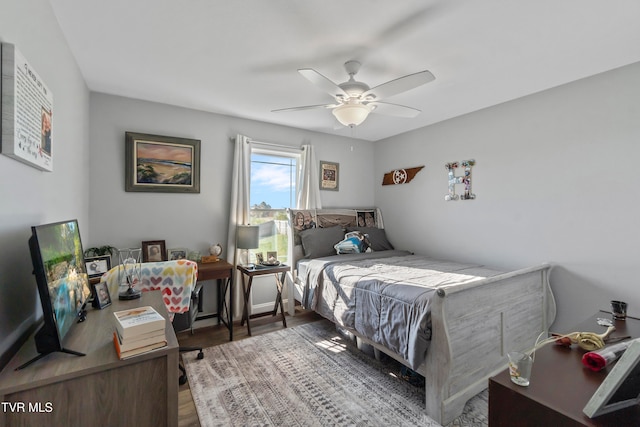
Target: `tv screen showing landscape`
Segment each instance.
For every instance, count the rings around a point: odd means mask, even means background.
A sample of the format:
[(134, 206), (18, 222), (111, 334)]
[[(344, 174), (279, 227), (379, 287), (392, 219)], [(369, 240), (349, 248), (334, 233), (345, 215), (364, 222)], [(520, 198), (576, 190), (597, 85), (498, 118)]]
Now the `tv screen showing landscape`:
[[(44, 312), (45, 324), (48, 316), (52, 316), (58, 333), (60, 344), (67, 333), (78, 318), (78, 314), (82, 309), (83, 304), (90, 294), (88, 278), (84, 261), (83, 250), (77, 220), (72, 220), (58, 223), (36, 226), (32, 228), (35, 241), (35, 254), (34, 265)], [(43, 288), (46, 284), (46, 294)]]

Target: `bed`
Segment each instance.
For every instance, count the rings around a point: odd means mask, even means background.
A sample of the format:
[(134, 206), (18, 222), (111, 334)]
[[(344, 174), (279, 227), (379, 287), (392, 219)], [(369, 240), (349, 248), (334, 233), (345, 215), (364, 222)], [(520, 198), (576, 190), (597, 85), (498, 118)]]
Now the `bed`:
[[(294, 269), (289, 282), (289, 293), (306, 308), (314, 310), (354, 336), (358, 341), (392, 357), (425, 377), (425, 397), (426, 413), (441, 424), (446, 424), (462, 413), (466, 402), (489, 385), (487, 379), (506, 368), (506, 353), (513, 349), (525, 349), (531, 347), (541, 332), (547, 331), (555, 316), (555, 303), (548, 281), (550, 265), (544, 264), (515, 271), (503, 271), (471, 263), (435, 259), (394, 249), (387, 239), (379, 209), (323, 209), (289, 212), (293, 236)], [(336, 255), (334, 245), (352, 230), (368, 235), (368, 252)]]

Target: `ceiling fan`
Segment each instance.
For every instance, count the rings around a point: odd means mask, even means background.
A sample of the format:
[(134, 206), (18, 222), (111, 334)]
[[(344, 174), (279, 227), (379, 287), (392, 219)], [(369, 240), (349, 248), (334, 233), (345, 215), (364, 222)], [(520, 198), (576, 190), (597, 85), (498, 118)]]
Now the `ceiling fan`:
[(363, 123), (371, 112), (394, 116), (411, 118), (417, 116), (421, 111), (411, 107), (384, 102), (381, 100), (415, 88), (435, 80), (434, 75), (427, 70), (412, 74), (389, 81), (372, 88), (362, 82), (356, 81), (354, 76), (358, 73), (361, 65), (359, 61), (351, 60), (343, 64), (349, 76), (349, 80), (343, 83), (337, 84), (313, 69), (309, 68), (298, 69), (299, 73), (321, 89), (333, 96), (336, 102), (332, 104), (313, 105), (271, 110), (277, 112), (301, 110), (321, 108), (330, 109), (339, 122), (345, 126), (354, 127)]

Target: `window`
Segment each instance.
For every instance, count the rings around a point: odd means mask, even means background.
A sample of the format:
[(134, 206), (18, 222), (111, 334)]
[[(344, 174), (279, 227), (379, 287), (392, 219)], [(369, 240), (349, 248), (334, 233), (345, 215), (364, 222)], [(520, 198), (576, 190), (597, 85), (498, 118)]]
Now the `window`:
[(268, 150), (252, 148), (251, 160), (250, 203), (251, 208), (250, 217), (250, 224), (260, 226), (260, 239), (259, 248), (253, 251), (251, 262), (257, 262), (255, 254), (262, 254), (264, 260), (267, 261), (269, 253), (276, 252), (278, 261), (285, 263), (289, 262), (288, 253), (289, 247), (288, 224), (286, 208), (295, 208), (297, 171), (301, 154), (274, 150)]

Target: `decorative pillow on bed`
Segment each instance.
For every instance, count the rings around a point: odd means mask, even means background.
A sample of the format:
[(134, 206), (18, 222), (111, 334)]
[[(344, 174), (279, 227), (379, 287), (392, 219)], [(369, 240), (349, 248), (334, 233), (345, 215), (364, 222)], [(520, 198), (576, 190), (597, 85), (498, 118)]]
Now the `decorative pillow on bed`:
[(344, 239), (335, 245), (334, 246), (337, 254), (343, 254), (362, 253), (366, 252), (369, 247), (369, 242), (366, 235), (358, 231), (353, 231), (346, 234)]
[(334, 226), (336, 227), (322, 228), (313, 228), (301, 231), (300, 234), (305, 257), (310, 259), (335, 255), (334, 245), (341, 241), (344, 237), (344, 232), (342, 226)]
[(392, 244), (388, 240), (384, 229), (372, 227), (348, 227), (346, 231), (358, 231), (362, 233), (367, 235), (372, 250), (375, 251), (393, 250), (394, 248)]

